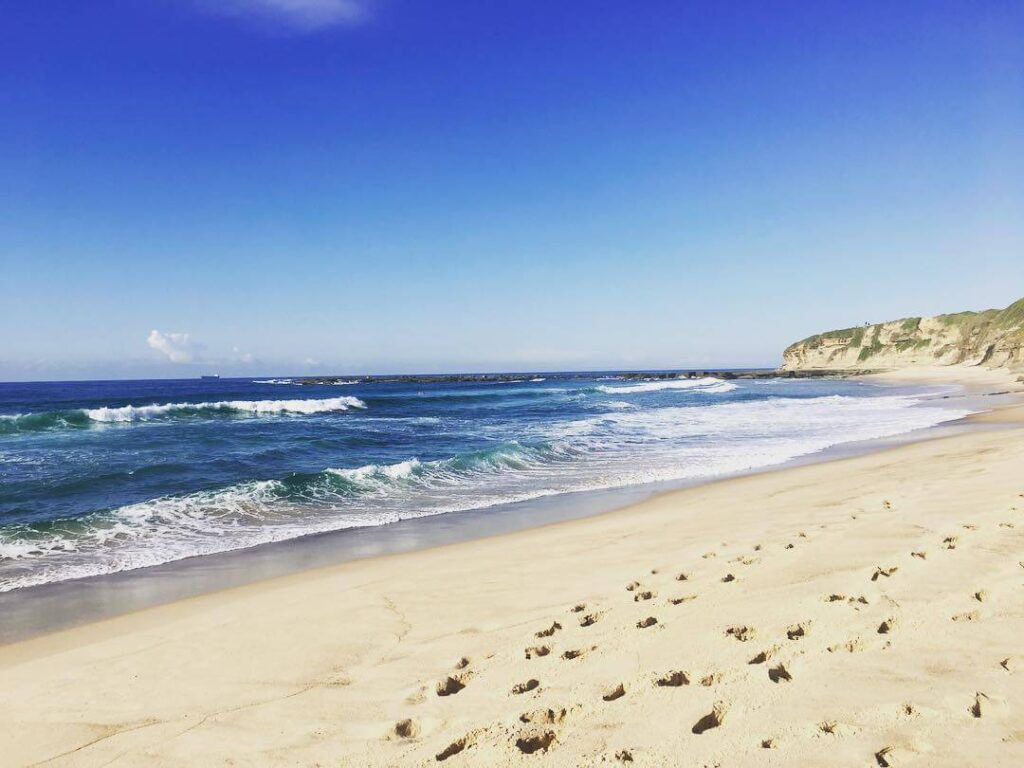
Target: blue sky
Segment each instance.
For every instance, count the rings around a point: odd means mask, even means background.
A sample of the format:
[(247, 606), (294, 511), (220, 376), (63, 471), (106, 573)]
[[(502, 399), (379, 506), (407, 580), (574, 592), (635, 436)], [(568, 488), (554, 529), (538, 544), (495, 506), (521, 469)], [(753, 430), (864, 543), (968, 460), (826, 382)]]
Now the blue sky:
[(0, 50), (0, 379), (246, 374), (772, 365), (787, 343), (819, 330), (907, 315), (1004, 305), (1024, 295), (1024, 6), (1015, 2), (714, 3), (521, 0), (515, 3), (393, 0), (36, 0), (5, 5)]

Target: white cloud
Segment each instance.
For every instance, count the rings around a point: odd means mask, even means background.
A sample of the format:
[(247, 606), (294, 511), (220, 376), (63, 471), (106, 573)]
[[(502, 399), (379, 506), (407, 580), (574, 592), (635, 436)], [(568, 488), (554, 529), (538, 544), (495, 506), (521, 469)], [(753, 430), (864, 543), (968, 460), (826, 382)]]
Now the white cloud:
[(358, 23), (367, 16), (366, 0), (203, 0), (203, 7), (212, 12), (244, 19), (259, 20), (282, 24), (299, 31), (312, 31), (332, 26)]
[(197, 361), (197, 353), (203, 348), (191, 341), (189, 333), (164, 333), (154, 329), (150, 333), (147, 339), (148, 346), (166, 356), (173, 363), (188, 363)]

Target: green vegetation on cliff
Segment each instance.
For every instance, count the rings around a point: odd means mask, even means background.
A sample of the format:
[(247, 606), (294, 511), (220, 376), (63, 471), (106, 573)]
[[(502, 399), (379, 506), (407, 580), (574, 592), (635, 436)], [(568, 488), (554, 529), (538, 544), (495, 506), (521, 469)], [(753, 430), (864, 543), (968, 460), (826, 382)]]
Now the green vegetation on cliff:
[(871, 341), (868, 346), (861, 348), (858, 357), (858, 361), (863, 362), (882, 351), (882, 347), (880, 340), (882, 325), (876, 325), (872, 327), (872, 334)]
[(1016, 328), (1018, 332), (1024, 329), (1024, 299), (1020, 299), (996, 315), (993, 320), (993, 324), (1001, 328)]
[(816, 334), (790, 346), (784, 351), (784, 369), (815, 369), (888, 368), (919, 365), (946, 365), (959, 364), (982, 365), (989, 367), (1024, 367), (1024, 298), (1001, 310), (968, 311), (931, 317), (910, 317), (872, 325), (840, 329)]

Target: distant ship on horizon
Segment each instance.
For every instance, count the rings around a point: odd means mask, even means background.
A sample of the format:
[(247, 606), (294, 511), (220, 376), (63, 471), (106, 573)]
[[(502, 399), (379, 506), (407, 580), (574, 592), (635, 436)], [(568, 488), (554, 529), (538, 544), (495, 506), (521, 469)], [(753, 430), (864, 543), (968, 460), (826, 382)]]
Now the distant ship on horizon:
[(220, 380), (220, 374), (213, 374), (211, 375), (201, 375), (200, 378), (202, 380)]

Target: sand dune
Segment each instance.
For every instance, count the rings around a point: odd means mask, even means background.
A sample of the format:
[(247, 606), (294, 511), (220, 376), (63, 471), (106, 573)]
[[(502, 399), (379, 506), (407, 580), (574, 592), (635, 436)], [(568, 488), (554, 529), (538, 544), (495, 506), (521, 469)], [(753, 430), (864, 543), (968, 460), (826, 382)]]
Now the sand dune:
[[(612, 514), (449, 547), (318, 570), (165, 606), (0, 649), (0, 749), (5, 765), (603, 765), (1024, 766), (1024, 436), (1015, 428), (957, 435), (851, 459), (730, 480), (667, 495)], [(1020, 422), (1019, 409), (996, 417)]]

